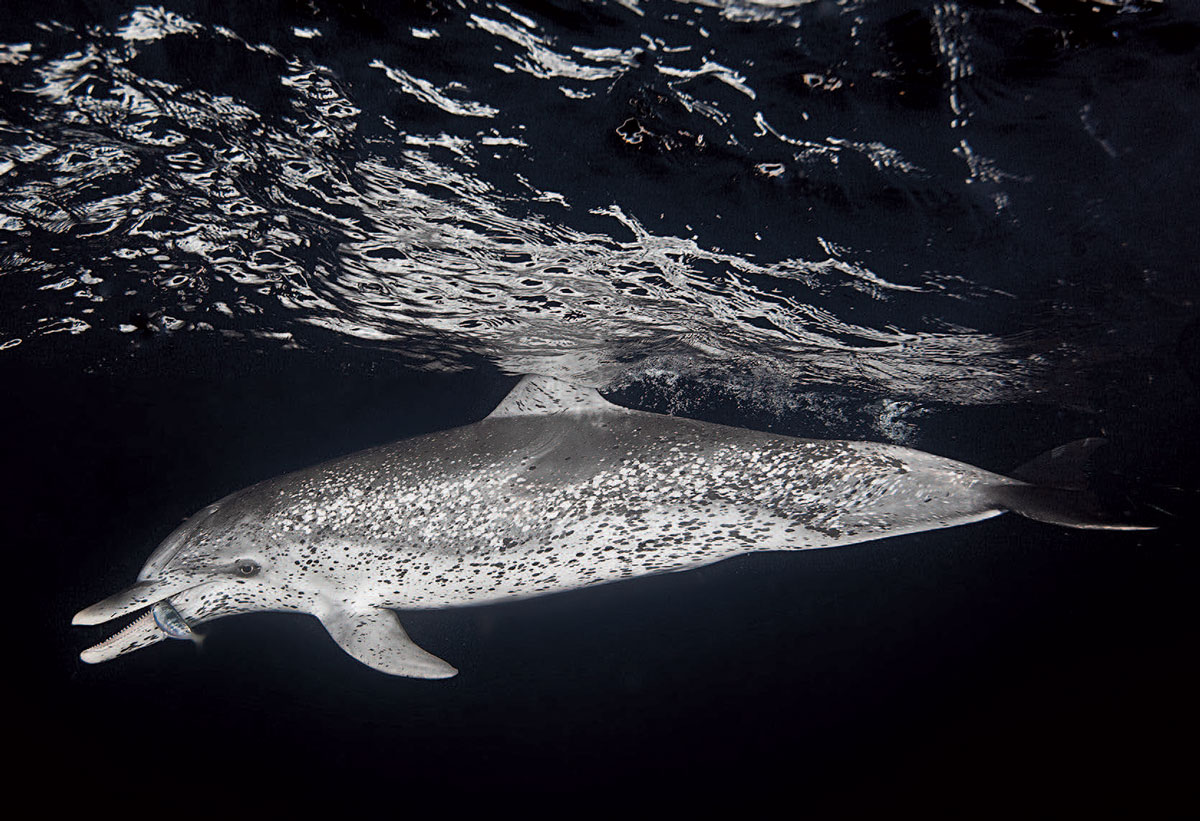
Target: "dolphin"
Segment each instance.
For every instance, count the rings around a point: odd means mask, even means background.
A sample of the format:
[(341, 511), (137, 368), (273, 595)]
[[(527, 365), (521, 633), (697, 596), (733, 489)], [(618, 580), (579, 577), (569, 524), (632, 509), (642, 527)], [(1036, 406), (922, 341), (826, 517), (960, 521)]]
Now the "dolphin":
[(1068, 527), (1128, 530), (1144, 528), (1108, 520), (1078, 481), (1082, 464), (1103, 439), (1082, 440), (1050, 451), (1009, 477), (905, 447), (869, 442), (802, 439), (628, 409), (604, 400), (597, 391), (545, 376), (526, 376), (485, 420), (380, 446), (256, 484), (209, 505), (172, 532), (149, 558), (133, 586), (75, 614), (74, 625), (93, 625), (146, 610), (122, 631), (81, 653), (83, 662), (98, 663), (170, 637), (187, 637), (191, 627), (224, 616), (265, 610), (315, 614), (343, 651), (384, 674), (433, 679), (456, 675), (455, 667), (417, 646), (404, 631), (396, 610), (443, 608), (552, 593), (646, 574), (685, 570), (751, 551), (833, 547), (976, 522), (1007, 511)]

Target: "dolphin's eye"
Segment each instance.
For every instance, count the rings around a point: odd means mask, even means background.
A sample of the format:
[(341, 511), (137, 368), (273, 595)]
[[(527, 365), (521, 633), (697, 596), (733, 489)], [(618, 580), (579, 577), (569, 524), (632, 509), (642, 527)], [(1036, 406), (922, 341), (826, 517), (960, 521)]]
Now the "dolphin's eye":
[(254, 561), (247, 559), (236, 561), (235, 569), (239, 576), (250, 577), (255, 575), (260, 571), (260, 566)]

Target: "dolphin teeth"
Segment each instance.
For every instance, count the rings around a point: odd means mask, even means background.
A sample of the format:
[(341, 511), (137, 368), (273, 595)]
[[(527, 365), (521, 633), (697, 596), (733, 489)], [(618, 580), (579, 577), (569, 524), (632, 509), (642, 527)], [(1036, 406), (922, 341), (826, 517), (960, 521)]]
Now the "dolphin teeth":
[(113, 636), (83, 651), (79, 658), (86, 663), (93, 664), (108, 660), (136, 649), (158, 642), (167, 637), (155, 623), (153, 612), (148, 610)]

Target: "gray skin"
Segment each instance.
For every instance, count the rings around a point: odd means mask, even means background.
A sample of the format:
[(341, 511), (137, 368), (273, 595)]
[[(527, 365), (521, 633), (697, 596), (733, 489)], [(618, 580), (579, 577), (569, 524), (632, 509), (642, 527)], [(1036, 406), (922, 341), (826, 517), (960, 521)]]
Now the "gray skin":
[[(1013, 508), (1034, 518), (1080, 527), (1115, 527), (1083, 516), (1054, 515), (1020, 495), (1030, 484), (911, 449), (877, 443), (799, 439), (620, 408), (590, 390), (545, 377), (526, 377), (490, 416), (478, 423), (378, 447), (254, 485), (210, 505), (174, 531), (150, 558), (133, 587), (78, 613), (75, 624), (97, 624), (167, 600), (190, 626), (231, 614), (264, 611), (304, 612), (318, 616), (338, 644), (357, 660), (389, 674), (429, 678), (453, 676), (454, 667), (416, 646), (403, 631), (394, 609), (451, 607), (562, 591), (639, 575), (688, 569), (750, 551), (830, 547), (974, 522)], [(167, 637), (148, 612), (114, 637), (83, 652), (83, 661), (100, 662)]]

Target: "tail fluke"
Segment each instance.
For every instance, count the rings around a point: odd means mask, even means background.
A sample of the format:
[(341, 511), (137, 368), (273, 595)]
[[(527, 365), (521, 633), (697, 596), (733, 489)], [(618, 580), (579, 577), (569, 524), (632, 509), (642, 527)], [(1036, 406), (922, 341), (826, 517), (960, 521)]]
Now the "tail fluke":
[(1134, 531), (1157, 529), (1153, 527), (1122, 521), (1106, 511), (1095, 494), (1088, 490), (1088, 465), (1095, 451), (1107, 442), (1102, 438), (1087, 438), (1068, 443), (1042, 454), (1014, 471), (1012, 475), (1022, 483), (1001, 485), (993, 489), (999, 505), (1028, 518), (1062, 526), (1083, 529)]
[(1013, 471), (1012, 477), (1031, 484), (1048, 487), (1082, 491), (1087, 489), (1091, 458), (1097, 450), (1107, 444), (1107, 440), (1100, 437), (1092, 437), (1073, 441), (1045, 452)]
[(1021, 484), (1001, 486), (994, 489), (997, 500), (1001, 506), (1028, 518), (1043, 522), (1079, 529), (1135, 531), (1154, 530), (1154, 526), (1125, 523), (1104, 512), (1093, 492), (1086, 491)]

